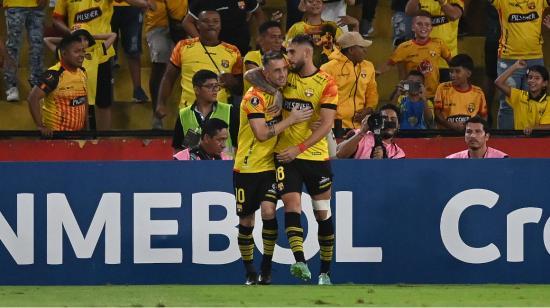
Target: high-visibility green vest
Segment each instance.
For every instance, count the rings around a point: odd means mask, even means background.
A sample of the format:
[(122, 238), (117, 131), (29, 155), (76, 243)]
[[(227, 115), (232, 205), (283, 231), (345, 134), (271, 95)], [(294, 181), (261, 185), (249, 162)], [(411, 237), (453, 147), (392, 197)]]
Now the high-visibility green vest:
[[(199, 134), (201, 133), (201, 128), (193, 109), (195, 106), (194, 104), (179, 110), (180, 121), (182, 125), (183, 129), (184, 137), (190, 129)], [(221, 102), (217, 102), (211, 115), (210, 118), (217, 118), (223, 121), (229, 125), (230, 121), (231, 105)], [(227, 140), (226, 149), (231, 151), (232, 145), (231, 137), (230, 134)]]

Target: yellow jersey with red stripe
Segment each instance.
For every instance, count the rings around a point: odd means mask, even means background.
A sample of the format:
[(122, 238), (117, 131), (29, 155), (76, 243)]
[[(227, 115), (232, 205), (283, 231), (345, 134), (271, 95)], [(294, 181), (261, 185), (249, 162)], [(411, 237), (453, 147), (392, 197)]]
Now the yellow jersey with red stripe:
[(498, 12), (501, 28), (501, 36), (499, 42), (498, 56), (502, 59), (534, 59), (543, 58), (543, 52), (542, 48), (543, 42), (541, 27), (542, 26), (543, 12), (550, 5), (549, 0), (525, 0), (521, 1), (499, 0), (491, 0), (491, 4), (495, 7)]
[(71, 131), (84, 129), (87, 115), (86, 112), (87, 96), (86, 75), (84, 69), (78, 68), (74, 71), (66, 70), (59, 62), (57, 64), (49, 68), (38, 86), (46, 95), (43, 101), (42, 113), (43, 115), (43, 124), (50, 129), (60, 131)]
[[(437, 38), (442, 40), (449, 48), (452, 56), (456, 55), (458, 52), (458, 45), (457, 43), (459, 19), (452, 21), (446, 16), (440, 3), (435, 0), (420, 0), (419, 2), (420, 10), (428, 12), (432, 17), (432, 31), (430, 35), (431, 38)], [(462, 10), (464, 10), (464, 0), (448, 0), (448, 4), (459, 7)], [(440, 63), (440, 68), (447, 68), (448, 66), (447, 62), (442, 60)]]
[(463, 123), (472, 117), (477, 115), (483, 117), (487, 117), (487, 106), (484, 94), (481, 88), (471, 85), (469, 89), (465, 91), (462, 91), (453, 87), (452, 82), (446, 82), (439, 85), (434, 101), (434, 109), (442, 111), (443, 115), (448, 122), (459, 123)]
[(323, 64), (328, 62), (330, 54), (335, 50), (336, 40), (344, 33), (336, 23), (331, 21), (322, 21), (322, 23), (318, 25), (313, 25), (309, 24), (305, 21), (300, 21), (291, 26), (287, 33), (286, 39), (284, 45), (286, 48), (291, 39), (300, 34), (306, 34), (311, 36), (315, 45), (313, 59), (316, 66), (319, 67)]
[(548, 108), (550, 98), (545, 94), (541, 97), (537, 99), (530, 97), (529, 92), (511, 87), (510, 97), (507, 98), (507, 101), (514, 110), (514, 128), (517, 130), (523, 130), (526, 128), (533, 128), (541, 124), (550, 124), (550, 108)]
[[(216, 74), (225, 73), (230, 73), (234, 75), (240, 75), (243, 71), (243, 66), (240, 52), (236, 46), (223, 42), (215, 46), (206, 46), (201, 43), (197, 37), (192, 39), (182, 40), (174, 47), (170, 60), (172, 64), (181, 70), (181, 82), (182, 92), (180, 104), (181, 108), (191, 105), (195, 100), (195, 94), (193, 89), (192, 80), (193, 75), (199, 70), (203, 69), (210, 70)], [(218, 101), (228, 104), (229, 91), (223, 88), (218, 92)]]
[(275, 146), (277, 142), (277, 136), (264, 141), (260, 141), (255, 137), (250, 124), (250, 120), (259, 118), (263, 118), (268, 126), (274, 125), (281, 120), (281, 116), (275, 117), (268, 114), (267, 110), (273, 103), (273, 96), (254, 87), (251, 87), (244, 96), (240, 108), (240, 119), (237, 151), (235, 158), (234, 171), (241, 173), (254, 173), (275, 170), (274, 159), (273, 155)]
[[(288, 116), (292, 109), (297, 106), (301, 109), (306, 108), (312, 108), (314, 113), (310, 120), (295, 124), (287, 128), (279, 135), (279, 139), (276, 147), (275, 152), (279, 152), (289, 147), (298, 145), (307, 139), (312, 133), (310, 126), (311, 122), (319, 120), (321, 108), (326, 108), (336, 110), (338, 101), (338, 88), (336, 83), (332, 76), (322, 70), (318, 70), (315, 74), (305, 77), (301, 77), (295, 73), (289, 73), (287, 83), (283, 91), (284, 99), (282, 115), (284, 117)], [(306, 160), (321, 161), (329, 159), (328, 146), (325, 138), (322, 138), (319, 142), (312, 146), (302, 153), (297, 156), (297, 158)]]
[(439, 64), (441, 59), (451, 59), (451, 53), (449, 49), (441, 39), (429, 39), (426, 43), (422, 44), (417, 43), (415, 40), (410, 40), (400, 44), (393, 53), (388, 62), (391, 64), (403, 63), (407, 73), (412, 70), (416, 70), (422, 73), (425, 79), (426, 93), (427, 97), (433, 97), (439, 84), (440, 77), (439, 72), (440, 65)]
[[(77, 1), (73, 0), (57, 0), (53, 14), (54, 18), (58, 18), (66, 21), (69, 28), (72, 28), (74, 24), (82, 23), (86, 23), (92, 35), (111, 33), (111, 20), (113, 12), (113, 0), (81, 0)], [(99, 61), (100, 64), (105, 62), (115, 55), (114, 46), (110, 46), (107, 51), (107, 52)]]

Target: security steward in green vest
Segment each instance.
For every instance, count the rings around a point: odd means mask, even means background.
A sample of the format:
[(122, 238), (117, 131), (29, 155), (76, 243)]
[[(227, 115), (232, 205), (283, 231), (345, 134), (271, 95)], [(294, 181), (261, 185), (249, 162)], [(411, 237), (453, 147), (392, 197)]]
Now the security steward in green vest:
[(232, 154), (233, 147), (237, 145), (238, 126), (239, 128), (238, 116), (231, 105), (223, 103), (217, 101), (217, 94), (220, 89), (218, 77), (214, 72), (207, 70), (200, 70), (192, 77), (192, 82), (197, 100), (190, 106), (180, 109), (179, 113), (179, 117), (176, 121), (172, 143), (175, 153), (186, 148), (192, 147), (197, 145), (200, 139), (202, 123), (211, 118), (217, 118), (222, 120), (227, 123), (229, 127), (230, 137), (227, 141), (226, 151)]

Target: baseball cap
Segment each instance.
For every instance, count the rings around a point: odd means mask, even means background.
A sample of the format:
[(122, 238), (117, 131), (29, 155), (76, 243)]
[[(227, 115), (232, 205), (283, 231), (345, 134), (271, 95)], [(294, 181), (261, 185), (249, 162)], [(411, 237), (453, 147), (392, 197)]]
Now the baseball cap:
[(358, 32), (347, 32), (343, 34), (338, 38), (337, 43), (342, 49), (348, 48), (353, 46), (368, 47), (372, 45), (372, 41), (363, 39), (362, 35)]
[(89, 28), (87, 24), (79, 23), (75, 24), (74, 24), (71, 30), (71, 36), (79, 36), (81, 35), (85, 37), (88, 41), (88, 45), (89, 47), (94, 45), (95, 44), (95, 40), (89, 31)]

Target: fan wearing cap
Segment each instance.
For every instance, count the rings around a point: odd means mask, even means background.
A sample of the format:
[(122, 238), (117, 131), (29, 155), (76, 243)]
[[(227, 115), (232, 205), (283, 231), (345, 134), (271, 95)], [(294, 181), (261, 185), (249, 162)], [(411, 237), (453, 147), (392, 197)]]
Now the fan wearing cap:
[[(85, 70), (81, 67), (85, 56), (85, 48), (83, 43), (79, 36), (75, 35), (71, 35), (63, 38), (59, 44), (59, 62), (47, 70), (38, 85), (34, 86), (29, 95), (28, 100), (31, 115), (37, 127), (43, 136), (51, 137), (53, 131), (72, 131), (81, 130), (86, 128), (88, 103), (87, 98), (87, 78)], [(40, 106), (43, 99), (42, 109)]]
[(366, 55), (366, 48), (372, 44), (371, 41), (363, 39), (360, 33), (356, 32), (346, 32), (336, 41), (341, 50), (336, 49), (329, 57), (329, 61), (320, 68), (330, 74), (336, 81), (338, 88), (338, 97), (337, 112), (334, 129), (336, 137), (340, 137), (346, 132), (353, 129), (357, 129), (361, 127), (361, 122), (366, 115), (371, 113), (378, 103), (379, 98), (375, 76), (375, 72), (374, 65), (365, 59)]
[[(87, 24), (74, 24), (71, 30), (72, 30), (71, 35), (79, 37), (84, 45), (86, 52), (82, 66), (86, 71), (88, 79), (87, 78), (88, 96), (88, 102), (90, 106), (94, 106), (96, 98), (96, 83), (100, 59), (106, 55), (108, 48), (112, 45), (116, 38), (116, 33), (108, 33), (92, 35)], [(45, 37), (44, 41), (47, 47), (51, 50), (57, 53), (57, 57), (59, 57), (58, 46), (62, 39), (61, 37)]]

